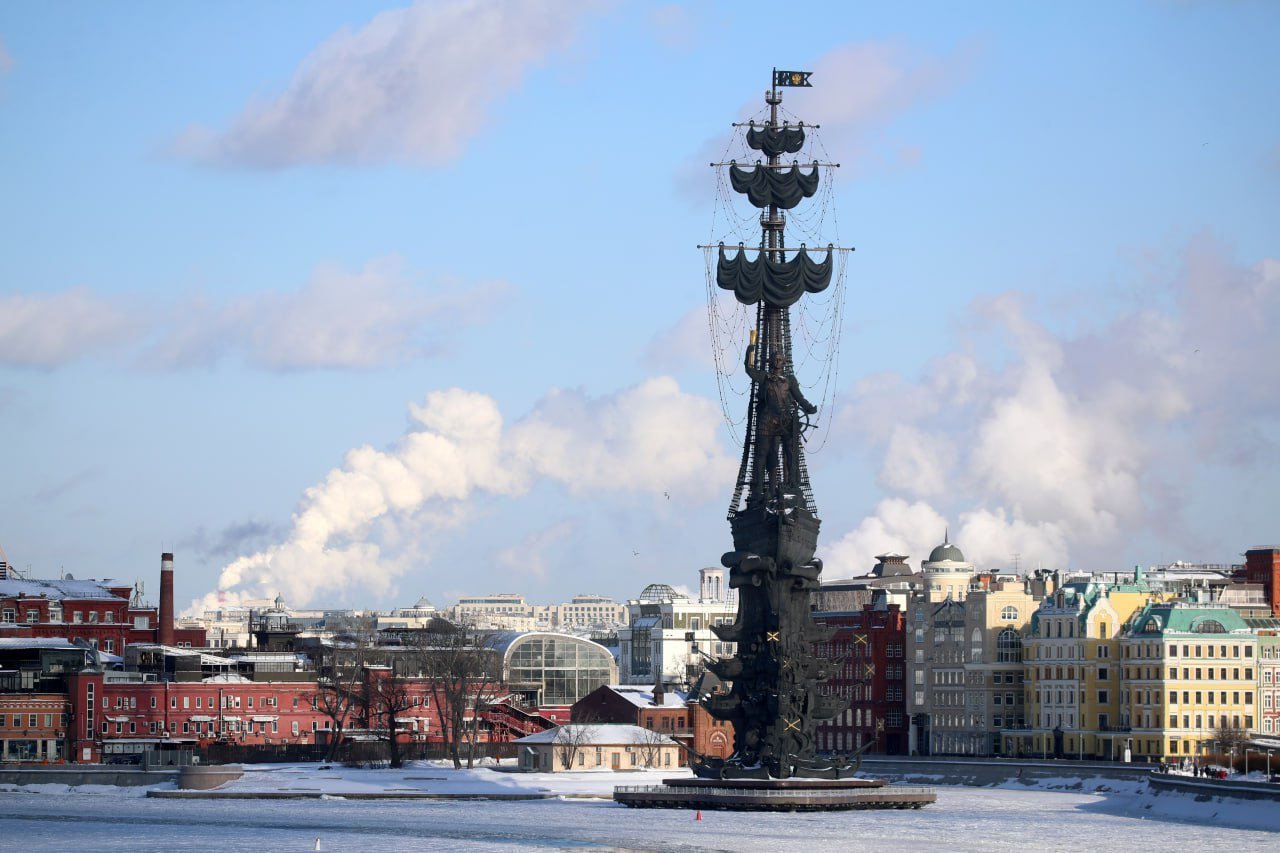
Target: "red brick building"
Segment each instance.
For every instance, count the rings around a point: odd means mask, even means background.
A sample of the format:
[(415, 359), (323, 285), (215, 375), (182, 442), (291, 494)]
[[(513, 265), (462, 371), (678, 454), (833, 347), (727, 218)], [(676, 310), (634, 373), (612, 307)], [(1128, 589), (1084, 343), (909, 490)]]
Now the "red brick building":
[(59, 693), (0, 693), (0, 761), (47, 762), (58, 762), (65, 759), (65, 733), (69, 722), (70, 708), (67, 695)]
[[(712, 718), (698, 702), (691, 700), (687, 694), (671, 691), (655, 691), (651, 688), (619, 685), (604, 685), (582, 699), (571, 708), (574, 722), (636, 725), (668, 736), (700, 755), (727, 758), (732, 754), (734, 731), (727, 722)], [(681, 753), (680, 766), (688, 763), (688, 753)]]
[(1246, 583), (1262, 584), (1265, 597), (1270, 606), (1273, 617), (1280, 617), (1280, 546), (1266, 546), (1250, 549), (1245, 553), (1246, 561), (1245, 567)]
[(869, 753), (905, 754), (907, 750), (907, 724), (904, 711), (905, 671), (905, 620), (897, 604), (866, 604), (860, 612), (817, 612), (813, 614), (815, 622), (837, 628), (831, 640), (816, 645), (815, 652), (819, 657), (841, 662), (827, 687), (850, 701), (848, 709), (832, 720), (818, 723), (816, 730), (818, 752), (851, 753), (866, 745)]
[(131, 584), (116, 580), (30, 579), (17, 577), (6, 565), (0, 576), (0, 638), (64, 638), (73, 642), (81, 640), (106, 653), (121, 655), (127, 643), (165, 643), (190, 647), (203, 647), (206, 642), (204, 629), (178, 629), (173, 626), (172, 555), (165, 553), (162, 557), (161, 602), (159, 608), (143, 604)]

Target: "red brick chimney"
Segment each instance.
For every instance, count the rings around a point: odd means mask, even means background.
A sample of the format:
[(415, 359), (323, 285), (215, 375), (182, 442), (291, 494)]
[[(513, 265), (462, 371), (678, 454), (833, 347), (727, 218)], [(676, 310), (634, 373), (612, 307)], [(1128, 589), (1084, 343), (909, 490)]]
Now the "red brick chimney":
[(165, 552), (162, 556), (159, 611), (158, 642), (164, 645), (173, 645), (174, 639), (173, 553)]
[(1246, 551), (1246, 582), (1262, 584), (1268, 602), (1271, 607), (1273, 617), (1280, 617), (1280, 546), (1274, 545), (1253, 548)]

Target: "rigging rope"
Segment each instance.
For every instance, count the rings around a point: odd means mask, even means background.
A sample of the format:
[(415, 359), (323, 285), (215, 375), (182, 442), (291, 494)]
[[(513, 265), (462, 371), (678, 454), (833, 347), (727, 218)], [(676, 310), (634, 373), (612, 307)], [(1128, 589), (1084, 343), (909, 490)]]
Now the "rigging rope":
[[(789, 359), (802, 389), (819, 410), (813, 422), (820, 440), (809, 452), (820, 452), (826, 443), (834, 410), (838, 381), (839, 350), (844, 321), (847, 251), (837, 251), (831, 286), (820, 294), (808, 294), (797, 303), (797, 315), (790, 324), (795, 334)], [(744, 306), (716, 287), (717, 248), (704, 248), (708, 329), (711, 339), (721, 410), (734, 442), (742, 441), (737, 429), (750, 419), (750, 407), (741, 405), (752, 387), (742, 368), (748, 331), (757, 325), (750, 306)], [(760, 211), (748, 205), (729, 185), (727, 169), (717, 169), (716, 200), (708, 246), (737, 247), (740, 242), (747, 250), (761, 245)], [(832, 173), (827, 170), (815, 203), (787, 212), (789, 252), (796, 250), (801, 242), (817, 253), (828, 244), (840, 244)], [(759, 153), (747, 147), (744, 128), (735, 128), (719, 162), (735, 161), (747, 165), (759, 159)], [(831, 161), (815, 128), (805, 125), (806, 143), (815, 145), (822, 160)], [(767, 110), (761, 110), (751, 117), (761, 126), (767, 121)], [(794, 125), (800, 120), (783, 109), (782, 114)]]

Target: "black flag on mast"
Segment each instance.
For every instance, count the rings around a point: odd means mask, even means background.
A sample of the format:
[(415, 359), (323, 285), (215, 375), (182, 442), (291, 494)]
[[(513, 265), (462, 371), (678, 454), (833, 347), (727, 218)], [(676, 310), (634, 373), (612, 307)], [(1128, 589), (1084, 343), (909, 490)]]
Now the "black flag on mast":
[(774, 86), (813, 87), (809, 80), (812, 72), (775, 70), (774, 75)]

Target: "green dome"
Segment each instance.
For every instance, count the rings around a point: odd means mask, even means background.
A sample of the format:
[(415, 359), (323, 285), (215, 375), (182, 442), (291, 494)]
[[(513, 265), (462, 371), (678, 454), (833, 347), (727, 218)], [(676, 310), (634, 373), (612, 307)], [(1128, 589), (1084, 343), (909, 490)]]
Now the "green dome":
[(937, 562), (950, 561), (960, 563), (966, 562), (963, 553), (955, 546), (947, 541), (942, 544), (934, 548), (930, 554), (928, 562)]

